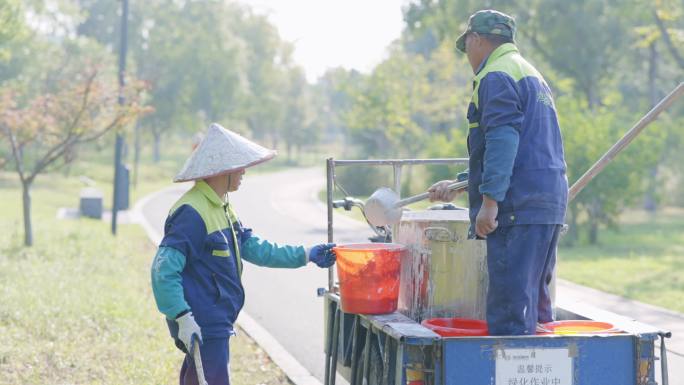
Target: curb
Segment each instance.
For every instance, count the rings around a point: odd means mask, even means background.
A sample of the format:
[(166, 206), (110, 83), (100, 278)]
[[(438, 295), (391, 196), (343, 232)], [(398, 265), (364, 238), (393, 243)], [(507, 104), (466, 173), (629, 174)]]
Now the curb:
[[(244, 309), (240, 314), (236, 322), (250, 338), (252, 338), (268, 355), (277, 366), (283, 371), (290, 381), (296, 385), (322, 385), (322, 383), (316, 378), (302, 365), (264, 328), (250, 316)], [(131, 213), (132, 222), (138, 224), (143, 227), (150, 241), (156, 246), (161, 242), (162, 236), (147, 220), (144, 216), (142, 212), (143, 207), (158, 196), (172, 190), (176, 190), (181, 189), (177, 186), (172, 186), (147, 195), (137, 201)]]
[(316, 378), (304, 367), (265, 329), (243, 310), (238, 317), (237, 324), (243, 329), (245, 333), (255, 341), (258, 345), (262, 347), (277, 366), (284, 371), (289, 380), (297, 385), (322, 385), (320, 381)]

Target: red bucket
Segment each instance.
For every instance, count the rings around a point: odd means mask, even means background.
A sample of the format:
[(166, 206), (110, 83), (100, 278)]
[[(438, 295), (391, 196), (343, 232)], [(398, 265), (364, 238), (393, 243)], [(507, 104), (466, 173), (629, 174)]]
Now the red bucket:
[(441, 336), (447, 337), (458, 336), (488, 336), (488, 330), (486, 321), (480, 320), (460, 318), (433, 318), (431, 319), (427, 319), (421, 322), (423, 326), (432, 330)]
[(406, 247), (398, 244), (384, 243), (371, 243), (367, 244), (353, 244), (341, 245), (334, 248), (337, 258), (336, 263), (340, 288), (341, 306), (342, 312), (361, 314), (382, 314), (394, 312), (397, 308), (399, 288), (400, 269), (401, 255), (406, 252)]

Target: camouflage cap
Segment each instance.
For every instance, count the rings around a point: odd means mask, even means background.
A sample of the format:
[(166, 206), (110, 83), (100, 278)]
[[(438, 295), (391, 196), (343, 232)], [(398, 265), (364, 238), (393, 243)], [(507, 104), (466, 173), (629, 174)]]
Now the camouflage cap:
[(456, 42), (456, 48), (462, 52), (465, 52), (465, 41), (466, 37), (469, 32), (474, 32), (482, 34), (487, 34), (498, 35), (514, 39), (516, 30), (515, 21), (511, 16), (495, 10), (480, 10), (469, 17), (467, 29), (459, 37)]

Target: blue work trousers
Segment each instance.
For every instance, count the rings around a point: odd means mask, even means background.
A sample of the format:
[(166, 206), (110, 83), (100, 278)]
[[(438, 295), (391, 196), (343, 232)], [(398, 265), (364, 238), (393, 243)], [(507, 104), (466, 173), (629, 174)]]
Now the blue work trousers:
[[(205, 339), (200, 347), (204, 375), (208, 385), (230, 385), (229, 374), (229, 338), (220, 338), (216, 339)], [(199, 385), (194, 359), (188, 354), (186, 354), (180, 372), (180, 385)]]
[(487, 258), (489, 277), (489, 284), (487, 298), (487, 321), (490, 335), (535, 335), (537, 322), (543, 323), (553, 321), (553, 312), (549, 287), (556, 262), (556, 249), (561, 225), (515, 225), (500, 227), (487, 236)]

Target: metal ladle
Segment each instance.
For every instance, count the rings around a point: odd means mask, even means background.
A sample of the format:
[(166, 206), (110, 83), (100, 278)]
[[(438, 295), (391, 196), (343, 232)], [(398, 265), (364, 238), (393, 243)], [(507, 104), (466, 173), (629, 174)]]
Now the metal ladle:
[[(364, 206), (364, 213), (368, 221), (375, 226), (383, 226), (396, 224), (400, 221), (402, 213), (402, 207), (425, 199), (429, 197), (429, 193), (425, 192), (417, 195), (400, 200), (398, 194), (391, 189), (385, 187), (377, 190), (369, 197)], [(463, 188), (468, 186), (468, 180), (451, 183), (447, 188), (449, 191)]]

